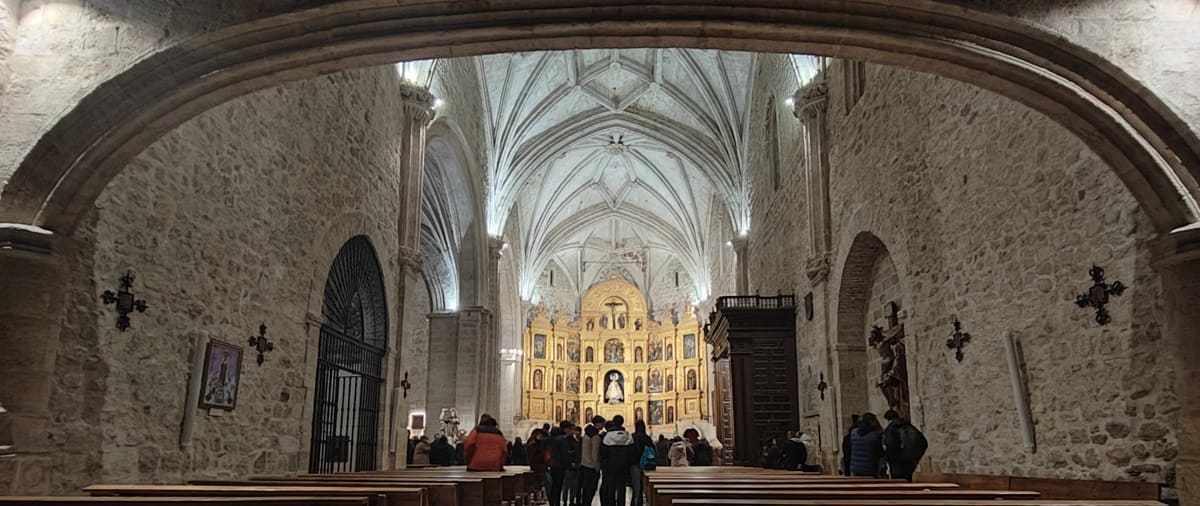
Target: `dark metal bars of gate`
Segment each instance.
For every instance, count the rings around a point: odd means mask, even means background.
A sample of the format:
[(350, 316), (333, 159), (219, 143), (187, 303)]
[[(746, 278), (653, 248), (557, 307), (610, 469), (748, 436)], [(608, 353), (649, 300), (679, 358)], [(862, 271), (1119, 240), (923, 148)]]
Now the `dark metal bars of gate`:
[(382, 381), (383, 350), (348, 337), (327, 326), (322, 325), (317, 366), (317, 377), (312, 440), (309, 473), (349, 472), (375, 470), (377, 466), (376, 460)]

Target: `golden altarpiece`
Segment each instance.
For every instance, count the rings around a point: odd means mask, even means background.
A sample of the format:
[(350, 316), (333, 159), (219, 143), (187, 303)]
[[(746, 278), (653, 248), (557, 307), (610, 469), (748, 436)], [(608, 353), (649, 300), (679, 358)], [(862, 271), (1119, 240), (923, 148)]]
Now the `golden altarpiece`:
[(593, 286), (583, 298), (579, 319), (575, 322), (552, 324), (543, 306), (539, 307), (524, 336), (524, 365), (522, 415), (524, 419), (550, 421), (569, 420), (581, 422), (597, 414), (609, 419), (619, 414), (631, 421), (641, 419), (658, 432), (672, 432), (668, 427), (682, 421), (708, 419), (708, 374), (699, 323), (689, 305), (673, 317), (670, 310), (664, 311), (663, 322), (650, 320), (644, 295), (637, 287), (621, 279), (610, 278)]

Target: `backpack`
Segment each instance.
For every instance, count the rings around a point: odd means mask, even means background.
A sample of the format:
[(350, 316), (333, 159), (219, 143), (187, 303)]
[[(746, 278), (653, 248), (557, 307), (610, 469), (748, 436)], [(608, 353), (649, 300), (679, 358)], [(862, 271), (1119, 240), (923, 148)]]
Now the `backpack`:
[(928, 443), (925, 437), (920, 431), (910, 424), (907, 424), (897, 428), (897, 432), (900, 440), (901, 450), (902, 455), (911, 462), (916, 463), (922, 458), (928, 447)]
[(641, 469), (648, 471), (657, 469), (657, 457), (655, 448), (652, 446), (644, 446), (641, 456), (640, 465)]

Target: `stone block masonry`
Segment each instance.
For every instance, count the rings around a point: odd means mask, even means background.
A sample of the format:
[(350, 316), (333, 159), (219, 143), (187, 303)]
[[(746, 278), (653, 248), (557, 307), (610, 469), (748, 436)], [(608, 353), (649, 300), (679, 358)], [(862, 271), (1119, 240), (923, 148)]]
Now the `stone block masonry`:
[[(50, 441), (56, 448), (52, 492), (76, 494), (81, 486), (96, 482), (177, 482), (198, 478), (229, 478), (306, 470), (316, 339), (325, 279), (333, 257), (348, 238), (365, 233), (376, 250), (389, 291), (399, 286), (396, 231), (398, 144), (403, 112), (394, 68), (378, 67), (321, 77), (255, 93), (214, 108), (171, 132), (134, 160), (106, 189), (73, 241), (79, 250), (70, 255), (70, 283), (56, 383), (52, 392)], [(196, 335), (242, 345), (265, 322), (276, 348), (258, 368), (251, 353), (243, 362), (237, 409), (222, 416), (210, 416), (185, 402), (191, 343)], [(123, 334), (114, 328), (114, 313), (96, 297), (128, 269), (136, 274), (135, 293), (150, 302), (150, 311), (133, 315), (132, 328)], [(179, 449), (180, 419), (189, 410), (197, 414), (192, 448)], [(391, 320), (397, 321), (396, 293), (388, 292)], [(397, 328), (388, 329), (393, 351), (400, 351)]]

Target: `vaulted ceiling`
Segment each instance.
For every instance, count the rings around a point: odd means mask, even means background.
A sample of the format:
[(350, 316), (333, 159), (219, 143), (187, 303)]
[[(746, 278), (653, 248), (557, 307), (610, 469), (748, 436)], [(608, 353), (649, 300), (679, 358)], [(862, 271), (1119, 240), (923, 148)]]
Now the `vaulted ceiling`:
[[(726, 230), (746, 230), (750, 228), (746, 171), (748, 110), (757, 53), (679, 49), (622, 49), (499, 54), (474, 58), (482, 97), (485, 144), (487, 233), (509, 239), (520, 258), (521, 298), (536, 299), (537, 280), (551, 264), (574, 277), (569, 282), (582, 290), (614, 268), (646, 283), (658, 276), (655, 267), (682, 265), (692, 282), (692, 295), (697, 299), (707, 298), (710, 286), (705, 270), (711, 255), (730, 237), (709, 237), (711, 219), (726, 220)], [(408, 80), (427, 83), (438, 75), (427, 61), (401, 65)], [(816, 58), (794, 57), (798, 74), (815, 72)]]

